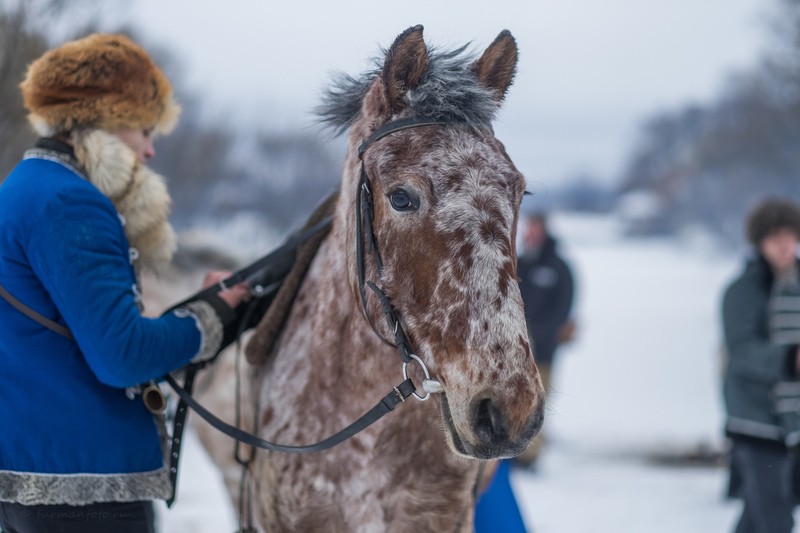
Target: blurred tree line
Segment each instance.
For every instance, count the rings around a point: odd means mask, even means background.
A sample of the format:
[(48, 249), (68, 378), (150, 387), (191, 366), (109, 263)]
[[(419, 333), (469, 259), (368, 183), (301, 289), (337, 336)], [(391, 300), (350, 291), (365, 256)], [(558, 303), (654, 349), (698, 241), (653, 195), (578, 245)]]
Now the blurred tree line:
[(621, 194), (647, 192), (657, 199), (657, 211), (650, 214), (649, 228), (655, 228), (660, 232), (673, 232), (688, 226), (704, 226), (730, 243), (742, 243), (742, 222), (754, 203), (767, 195), (779, 195), (800, 201), (800, 0), (777, 0), (775, 6), (773, 40), (757, 65), (750, 70), (731, 77), (716, 100), (706, 105), (695, 105), (649, 117), (644, 125), (622, 180)]
[[(337, 186), (342, 160), (333, 155), (322, 140), (312, 134), (300, 131), (278, 132), (267, 129), (244, 129), (233, 124), (203, 118), (204, 103), (201, 96), (192, 91), (182, 79), (180, 63), (168, 50), (150, 43), (133, 28), (106, 28), (99, 22), (103, 9), (114, 5), (98, 0), (0, 0), (0, 184), (35, 140), (35, 135), (28, 123), (19, 88), (28, 64), (40, 56), (49, 48), (96, 31), (127, 34), (147, 50), (171, 81), (177, 98), (183, 109), (178, 126), (172, 134), (156, 141), (156, 156), (149, 164), (167, 179), (173, 202), (173, 222), (179, 230), (199, 225), (224, 227), (233, 214), (246, 214), (251, 224), (260, 225), (273, 234), (281, 234), (301, 224), (319, 201)], [(268, 115), (263, 124), (269, 125)]]
[[(225, 225), (231, 218), (246, 215), (253, 225), (281, 233), (300, 224), (318, 201), (336, 186), (341, 166), (341, 154), (333, 154), (322, 140), (306, 131), (272, 131), (265, 127), (245, 129), (239, 124), (204, 118), (205, 101), (182, 80), (180, 63), (168, 50), (148, 42), (132, 28), (108, 28), (99, 23), (104, 9), (119, 7), (100, 0), (0, 0), (0, 183), (35, 139), (26, 117), (18, 87), (28, 64), (54, 45), (99, 30), (126, 33), (142, 44), (169, 76), (184, 111), (175, 133), (158, 141), (152, 167), (167, 178), (173, 198), (173, 222), (180, 229), (201, 225)], [(648, 201), (627, 202), (638, 216), (647, 213), (642, 233), (671, 233), (688, 226), (702, 225), (733, 243), (740, 243), (742, 220), (755, 200), (769, 194), (800, 198), (800, 16), (800, 0), (774, 0), (775, 10), (771, 45), (756, 67), (731, 77), (714, 102), (658, 113), (645, 121), (616, 195), (648, 194)], [(615, 202), (612, 194), (589, 175), (572, 176), (560, 190), (552, 192), (553, 201), (564, 208), (604, 212)], [(262, 122), (269, 126), (269, 115)]]

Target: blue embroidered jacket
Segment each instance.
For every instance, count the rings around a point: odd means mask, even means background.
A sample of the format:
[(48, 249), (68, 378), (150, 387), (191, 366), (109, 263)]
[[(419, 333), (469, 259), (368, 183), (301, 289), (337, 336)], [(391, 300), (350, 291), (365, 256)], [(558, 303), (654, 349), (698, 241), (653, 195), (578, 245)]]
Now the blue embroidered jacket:
[(0, 282), (12, 295), (41, 314), (71, 329), (74, 341), (61, 336), (20, 313), (0, 297), (0, 500), (24, 503), (89, 503), (93, 501), (118, 501), (164, 497), (166, 473), (157, 423), (138, 397), (129, 400), (124, 389), (160, 377), (186, 364), (199, 352), (203, 339), (198, 319), (191, 313), (171, 313), (156, 319), (142, 317), (138, 305), (139, 293), (130, 250), (122, 221), (111, 201), (65, 161), (40, 155), (23, 160), (0, 186)]

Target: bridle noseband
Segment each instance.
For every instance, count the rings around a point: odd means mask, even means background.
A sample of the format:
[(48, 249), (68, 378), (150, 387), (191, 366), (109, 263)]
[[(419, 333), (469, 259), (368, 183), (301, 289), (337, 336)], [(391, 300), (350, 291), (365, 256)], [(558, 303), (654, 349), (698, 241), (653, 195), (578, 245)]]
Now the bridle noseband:
[[(373, 228), (374, 208), (369, 177), (365, 169), (364, 157), (366, 150), (375, 142), (393, 133), (411, 128), (447, 124), (442, 121), (424, 117), (413, 117), (392, 121), (379, 128), (360, 144), (357, 152), (360, 162), (360, 177), (356, 193), (356, 251), (358, 280), (362, 309), (367, 320), (374, 332), (383, 343), (397, 349), (403, 363), (403, 378), (408, 379), (407, 366), (412, 362), (416, 362), (421, 368), (425, 376), (422, 387), (426, 394), (422, 397), (414, 391), (413, 396), (420, 401), (426, 401), (432, 393), (444, 392), (441, 383), (432, 379), (424, 362), (412, 351), (409, 339), (398, 316), (397, 310), (391, 302), (384, 290), (365, 277), (364, 239), (373, 256), (378, 276), (382, 275), (383, 265)], [(366, 291), (367, 287), (375, 294), (381, 303), (390, 332), (394, 334), (394, 342), (388, 340), (376, 327), (369, 312)]]

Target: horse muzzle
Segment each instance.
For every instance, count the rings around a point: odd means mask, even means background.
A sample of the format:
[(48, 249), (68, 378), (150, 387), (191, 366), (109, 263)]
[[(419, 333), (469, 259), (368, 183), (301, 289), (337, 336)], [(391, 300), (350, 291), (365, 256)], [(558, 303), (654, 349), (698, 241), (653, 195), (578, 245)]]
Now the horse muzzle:
[(510, 417), (510, 410), (488, 396), (474, 398), (467, 407), (465, 424), (457, 424), (454, 418), (446, 395), (441, 395), (441, 405), (443, 418), (453, 447), (458, 454), (485, 460), (516, 456), (524, 450), (542, 427), (544, 419), (544, 403), (540, 400), (533, 408), (524, 423), (516, 431)]

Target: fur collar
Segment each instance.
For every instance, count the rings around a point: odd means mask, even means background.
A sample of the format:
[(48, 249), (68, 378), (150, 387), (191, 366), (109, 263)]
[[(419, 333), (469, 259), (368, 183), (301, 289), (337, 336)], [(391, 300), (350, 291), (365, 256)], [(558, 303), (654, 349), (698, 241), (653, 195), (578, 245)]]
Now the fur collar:
[(139, 162), (133, 151), (116, 136), (103, 130), (94, 129), (73, 132), (70, 139), (75, 151), (75, 157), (85, 171), (90, 182), (112, 201), (124, 221), (124, 229), (131, 246), (137, 249), (139, 254), (138, 267), (158, 272), (169, 263), (176, 248), (176, 235), (168, 220), (171, 202), (164, 178)]

